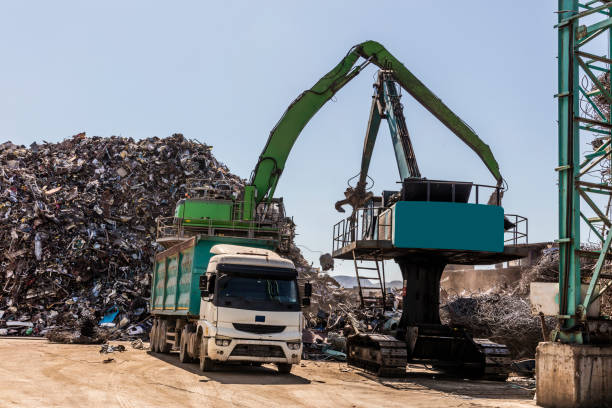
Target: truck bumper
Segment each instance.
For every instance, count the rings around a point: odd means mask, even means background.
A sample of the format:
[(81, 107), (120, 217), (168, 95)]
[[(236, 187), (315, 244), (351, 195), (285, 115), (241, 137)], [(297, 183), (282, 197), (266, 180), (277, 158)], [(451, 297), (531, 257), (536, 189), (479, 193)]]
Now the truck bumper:
[(245, 339), (232, 339), (228, 346), (218, 346), (215, 342), (215, 338), (208, 338), (208, 356), (213, 360), (221, 362), (230, 361), (235, 361), (271, 363), (282, 363), (295, 364), (299, 363), (302, 351), (302, 346), (296, 350), (289, 349), (286, 342), (282, 341), (249, 340)]

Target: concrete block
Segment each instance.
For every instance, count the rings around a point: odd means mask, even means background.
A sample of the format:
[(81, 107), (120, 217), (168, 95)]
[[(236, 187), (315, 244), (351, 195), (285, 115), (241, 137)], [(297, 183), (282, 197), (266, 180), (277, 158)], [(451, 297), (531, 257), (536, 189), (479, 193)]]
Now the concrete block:
[(612, 346), (575, 345), (547, 342), (543, 342), (538, 345), (536, 353), (536, 397), (538, 405), (551, 408), (598, 407), (612, 406)]
[[(530, 287), (530, 295), (529, 295), (532, 313), (537, 316), (540, 312), (547, 316), (556, 316), (559, 312), (559, 282), (531, 282)], [(592, 317), (596, 317), (600, 316), (601, 302), (601, 297), (595, 300), (589, 307), (587, 311), (587, 316)], [(584, 299), (588, 290), (589, 284), (581, 284), (581, 299)], [(594, 293), (598, 292), (600, 287), (596, 284)]]
[(495, 286), (511, 285), (516, 283), (521, 277), (522, 268), (517, 267), (498, 269), (476, 269), (472, 266), (469, 266), (465, 269), (451, 268), (450, 270), (447, 265), (444, 271), (441, 280), (441, 287), (446, 290), (453, 290), (459, 292), (464, 290), (473, 291), (485, 291)]

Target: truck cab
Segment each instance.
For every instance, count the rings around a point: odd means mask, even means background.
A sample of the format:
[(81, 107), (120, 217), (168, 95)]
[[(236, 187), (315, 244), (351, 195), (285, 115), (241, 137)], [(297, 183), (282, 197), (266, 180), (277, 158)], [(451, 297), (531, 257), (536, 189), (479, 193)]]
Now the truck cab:
[(201, 340), (199, 353), (200, 363), (203, 370), (212, 369), (217, 363), (234, 362), (258, 364), (265, 363), (276, 363), (280, 372), (289, 373), (292, 365), (299, 363), (302, 350), (301, 339), (303, 320), (295, 266), (292, 262), (269, 250), (232, 245), (221, 244), (213, 246), (210, 252), (214, 255), (210, 260), (205, 274), (200, 277), (201, 304), (197, 330), (198, 336)]

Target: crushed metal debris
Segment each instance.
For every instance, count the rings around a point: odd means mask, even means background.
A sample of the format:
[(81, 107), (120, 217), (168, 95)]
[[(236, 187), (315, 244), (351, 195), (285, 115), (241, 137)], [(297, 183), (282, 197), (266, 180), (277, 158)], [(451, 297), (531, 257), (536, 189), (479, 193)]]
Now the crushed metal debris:
[[(532, 314), (528, 297), (530, 282), (558, 282), (559, 247), (544, 249), (535, 263), (521, 268), (521, 279), (513, 285), (501, 287), (495, 287), (483, 292), (470, 293), (466, 292), (450, 294), (441, 290), (441, 318), (445, 323), (467, 327), (475, 337), (487, 337), (494, 341), (507, 345), (514, 359), (533, 358), (538, 342), (543, 341), (542, 319)], [(581, 257), (581, 274), (584, 282), (588, 283), (597, 259)], [(609, 293), (602, 295), (602, 312), (609, 315), (612, 311), (612, 300)], [(557, 320), (553, 317), (545, 317), (545, 333), (557, 327)], [(584, 250), (593, 249), (583, 245)], [(611, 267), (607, 263), (606, 270)]]
[(110, 339), (133, 339), (147, 336), (151, 324), (148, 318), (151, 264), (155, 253), (161, 248), (156, 242), (156, 217), (171, 215), (177, 201), (184, 196), (186, 179), (193, 176), (206, 179), (212, 187), (222, 184), (237, 193), (245, 181), (230, 173), (226, 166), (215, 159), (211, 152), (212, 147), (176, 134), (166, 138), (150, 138), (139, 140), (121, 137), (88, 137), (81, 133), (59, 143), (33, 144), (28, 148), (7, 142), (0, 146), (0, 335), (47, 335), (51, 341), (78, 343), (101, 343)]

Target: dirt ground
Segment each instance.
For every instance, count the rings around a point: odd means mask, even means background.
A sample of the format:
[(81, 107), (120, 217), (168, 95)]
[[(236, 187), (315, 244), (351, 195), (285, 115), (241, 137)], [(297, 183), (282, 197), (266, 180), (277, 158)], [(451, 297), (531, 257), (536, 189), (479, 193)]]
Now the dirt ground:
[[(135, 350), (125, 341), (127, 352), (100, 355), (98, 346), (52, 344), (45, 340), (0, 338), (0, 407), (7, 407), (186, 407), (251, 407), (262, 408), (285, 407), (534, 407), (532, 383), (518, 381), (502, 383), (445, 378), (422, 372), (409, 374), (408, 378), (381, 381), (341, 363), (306, 361), (294, 368), (291, 375), (279, 375), (274, 366), (250, 367), (227, 367), (211, 373), (201, 373), (197, 364), (180, 364), (177, 355), (155, 355), (146, 350)], [(109, 363), (102, 363), (107, 358), (115, 359)]]

